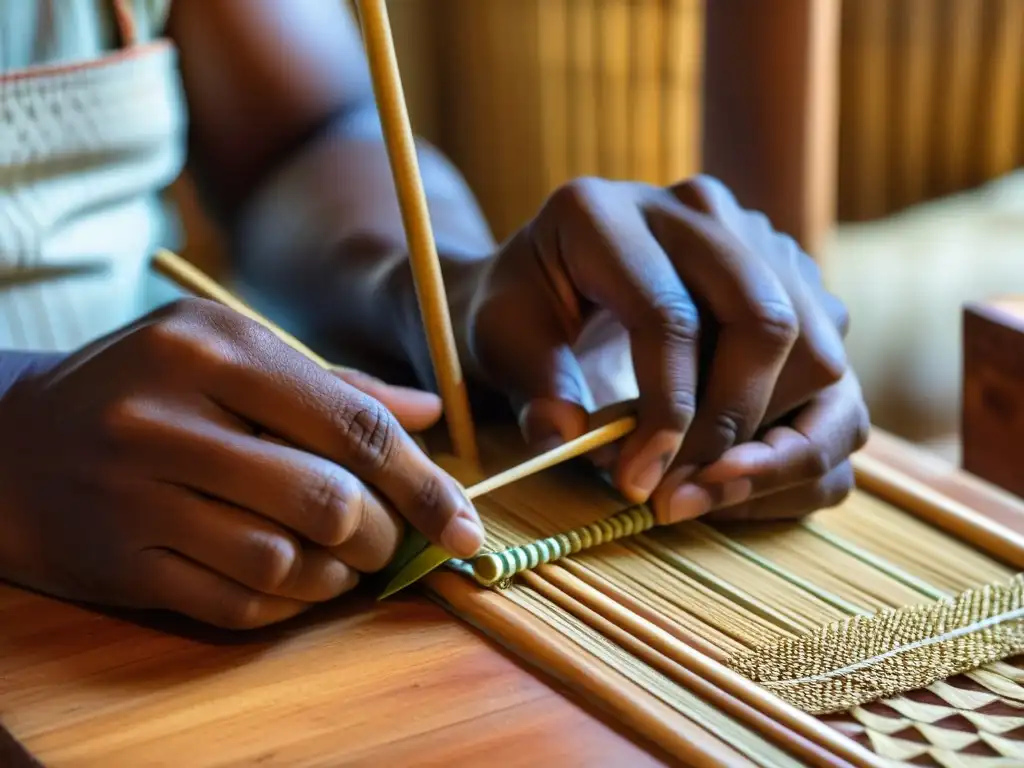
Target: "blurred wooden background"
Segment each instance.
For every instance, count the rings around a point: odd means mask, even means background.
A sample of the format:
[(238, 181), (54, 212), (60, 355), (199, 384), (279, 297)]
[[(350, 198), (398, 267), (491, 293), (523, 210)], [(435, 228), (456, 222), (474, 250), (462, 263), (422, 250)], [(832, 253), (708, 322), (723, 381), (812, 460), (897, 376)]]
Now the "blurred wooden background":
[(843, 11), (841, 55), (840, 119), (839, 219), (858, 221), (880, 217), (911, 204), (960, 191), (1024, 165), (1024, 2), (1020, 0), (845, 0)]
[[(595, 175), (667, 184), (699, 170), (703, 0), (390, 0), (390, 11), (410, 110), (417, 132), (446, 151), (467, 177), (500, 239), (531, 216), (554, 186), (579, 175)], [(838, 220), (862, 221), (881, 217), (917, 202), (971, 187), (1024, 164), (1024, 0), (845, 0), (842, 13), (839, 139)], [(187, 183), (181, 184), (192, 253), (211, 259), (219, 243), (195, 209)]]

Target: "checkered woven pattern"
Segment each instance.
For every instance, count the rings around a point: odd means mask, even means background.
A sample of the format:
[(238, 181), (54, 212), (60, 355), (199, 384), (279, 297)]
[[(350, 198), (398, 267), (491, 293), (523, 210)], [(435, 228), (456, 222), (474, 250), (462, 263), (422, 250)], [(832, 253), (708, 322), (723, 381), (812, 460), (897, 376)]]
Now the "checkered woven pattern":
[(990, 766), (1024, 766), (1024, 657), (990, 664), (973, 672), (933, 684), (928, 688), (854, 708), (843, 714), (823, 718), (837, 729), (855, 739), (895, 765), (939, 766), (943, 768), (986, 768)]

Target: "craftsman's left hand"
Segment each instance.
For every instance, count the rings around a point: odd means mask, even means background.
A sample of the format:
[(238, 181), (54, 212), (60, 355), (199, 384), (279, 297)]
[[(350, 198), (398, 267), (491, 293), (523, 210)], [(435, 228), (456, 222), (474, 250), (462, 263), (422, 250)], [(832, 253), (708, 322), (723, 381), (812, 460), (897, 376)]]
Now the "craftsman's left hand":
[(650, 499), (662, 524), (721, 510), (720, 514), (779, 517), (801, 514), (838, 502), (853, 486), (848, 457), (865, 442), (867, 413), (855, 376), (847, 365), (843, 343), (847, 321), (844, 307), (823, 286), (816, 266), (792, 239), (775, 231), (763, 215), (743, 209), (723, 184), (704, 176), (667, 188), (590, 179), (573, 182), (555, 193), (537, 216), (502, 247), (479, 286), (469, 322), (473, 360), (495, 386), (512, 396), (526, 438), (539, 449), (579, 436), (590, 428), (593, 411), (637, 397), (638, 428), (615, 451), (594, 458), (613, 467), (616, 485), (635, 502)]

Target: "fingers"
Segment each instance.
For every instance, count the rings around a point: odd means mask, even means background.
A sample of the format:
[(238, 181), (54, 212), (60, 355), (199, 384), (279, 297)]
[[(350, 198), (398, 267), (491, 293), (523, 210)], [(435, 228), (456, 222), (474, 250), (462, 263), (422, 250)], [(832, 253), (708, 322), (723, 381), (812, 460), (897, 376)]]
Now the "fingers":
[(698, 312), (682, 281), (649, 227), (638, 204), (623, 205), (622, 185), (585, 180), (567, 186), (555, 196), (538, 221), (534, 247), (546, 262), (560, 264), (581, 298), (610, 313), (628, 331), (639, 396), (638, 429), (624, 443), (614, 478), (623, 493), (635, 501), (646, 500), (675, 456), (693, 416), (696, 399), (698, 343), (700, 328)]
[(305, 550), (297, 539), (267, 520), (235, 507), (183, 491), (171, 495), (167, 510), (153, 510), (160, 519), (156, 523), (161, 533), (160, 540), (171, 550), (219, 575), (261, 594), (274, 595), (308, 603), (330, 600), (354, 588), (360, 579), (356, 570), (319, 548), (310, 547)]
[(854, 487), (854, 475), (852, 465), (849, 461), (843, 461), (822, 478), (772, 494), (748, 500), (731, 506), (721, 506), (710, 514), (708, 519), (719, 522), (760, 521), (792, 519), (804, 516), (819, 510), (836, 506), (845, 500)]
[[(791, 424), (772, 428), (759, 440), (734, 447), (715, 462), (690, 478), (678, 478), (680, 485), (665, 484), (652, 501), (659, 520), (670, 523), (703, 515), (722, 507), (738, 507), (748, 502), (777, 496), (783, 500), (790, 489), (803, 489), (801, 498), (809, 498), (813, 488), (819, 488), (814, 493), (835, 492), (842, 473), (837, 471), (866, 441), (869, 421), (856, 378), (851, 371), (836, 385), (828, 389), (798, 414)], [(772, 506), (767, 502), (750, 508), (766, 509)]]
[(410, 432), (422, 432), (433, 426), (440, 420), (442, 413), (442, 400), (433, 393), (388, 384), (359, 371), (339, 370), (334, 371), (338, 378), (382, 403), (395, 417), (403, 428)]
[[(381, 498), (354, 475), (335, 463), (273, 439), (244, 434), (208, 423), (186, 423), (178, 424), (181, 433), (165, 442), (159, 455), (152, 458), (165, 480), (262, 516), (323, 547), (335, 547), (350, 541), (360, 531), (377, 530), (382, 533), (377, 541), (369, 541), (362, 535), (361, 542), (377, 548), (367, 556), (376, 560), (400, 534), (400, 524)], [(390, 536), (383, 533), (389, 526), (394, 531)], [(202, 440), (195, 440), (195, 434), (202, 434)]]
[(701, 297), (703, 308), (714, 318), (716, 329), (715, 349), (702, 400), (679, 461), (701, 464), (714, 459), (733, 445), (750, 439), (766, 414), (777, 381), (801, 330), (801, 321), (786, 290), (764, 258), (752, 252), (742, 240), (713, 219), (675, 200), (655, 208), (649, 216), (652, 228), (690, 291)]
[(475, 314), (472, 349), (481, 369), (485, 371), (497, 387), (508, 395), (515, 410), (525, 439), (536, 450), (548, 449), (579, 436), (585, 427), (586, 414), (591, 407), (592, 397), (571, 345), (580, 328), (582, 311), (577, 300), (574, 287), (567, 281), (560, 266), (547, 264), (535, 257), (528, 232), (520, 232), (510, 245), (511, 259), (500, 260), (494, 266), (487, 295), (478, 296), (478, 307)]
[(239, 630), (267, 626), (293, 617), (309, 609), (309, 603), (254, 591), (168, 550), (154, 549), (147, 552), (141, 563), (141, 570), (138, 581), (144, 607), (170, 610), (221, 628)]
[(822, 477), (865, 444), (870, 427), (870, 421), (856, 376), (850, 371), (840, 382), (826, 390), (795, 416), (791, 423), (770, 429), (761, 440), (735, 447), (701, 472), (699, 478), (702, 482), (719, 483), (743, 477), (751, 480), (755, 495), (805, 483)]
[[(428, 459), (384, 405), (285, 347), (263, 328), (250, 324), (236, 330), (238, 335), (252, 337), (243, 348), (252, 359), (232, 362), (222, 358), (208, 369), (206, 383), (209, 396), (223, 408), (277, 436), (298, 449), (322, 457), (345, 469), (376, 490), (431, 541), (459, 557), (471, 557), (483, 544), (483, 529), (476, 512), (453, 479)], [(238, 324), (238, 318), (222, 318), (223, 322)]]

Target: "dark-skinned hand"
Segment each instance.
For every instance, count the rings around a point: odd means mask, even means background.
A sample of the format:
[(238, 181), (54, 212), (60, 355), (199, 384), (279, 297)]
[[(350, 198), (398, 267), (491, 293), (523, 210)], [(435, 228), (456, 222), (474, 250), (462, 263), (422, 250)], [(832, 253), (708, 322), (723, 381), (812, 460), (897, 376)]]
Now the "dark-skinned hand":
[(744, 209), (720, 182), (699, 176), (671, 188), (585, 178), (566, 185), (552, 196), (537, 216), (504, 245), (482, 277), (468, 322), (474, 361), (492, 385), (511, 396), (526, 437), (538, 450), (574, 438), (590, 428), (596, 410), (634, 399), (639, 428), (614, 449), (596, 453), (595, 461), (612, 469), (616, 485), (633, 501), (651, 500), (662, 524), (713, 512), (730, 517), (786, 517), (838, 503), (853, 485), (849, 457), (867, 439), (867, 413), (856, 377), (847, 365), (843, 343), (848, 318), (842, 304), (824, 288), (815, 262), (789, 237), (777, 232), (764, 215)]
[(279, 621), (353, 589), (362, 574), (379, 570), (392, 558), (406, 521), (456, 555), (471, 556), (483, 541), (479, 519), (457, 484), (424, 455), (406, 431), (423, 429), (438, 419), (441, 407), (435, 396), (387, 386), (360, 374), (333, 374), (313, 364), (258, 324), (209, 302), (189, 300), (164, 308), (68, 357), (54, 367), (19, 379), (0, 402), (0, 577), (69, 599), (135, 608), (172, 610), (224, 628), (251, 628)]

